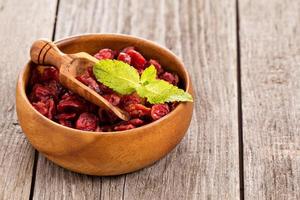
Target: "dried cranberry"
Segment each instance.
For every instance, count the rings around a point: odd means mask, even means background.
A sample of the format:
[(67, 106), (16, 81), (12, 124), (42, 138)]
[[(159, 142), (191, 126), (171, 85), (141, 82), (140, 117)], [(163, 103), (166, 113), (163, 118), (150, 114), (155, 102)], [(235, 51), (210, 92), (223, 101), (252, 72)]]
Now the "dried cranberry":
[(48, 112), (48, 109), (45, 103), (40, 101), (35, 103), (32, 103), (32, 104), (35, 109), (43, 115), (46, 116)]
[(137, 69), (139, 70), (143, 69), (141, 70), (145, 69), (146, 60), (145, 59), (140, 53), (132, 49), (130, 50), (128, 50), (127, 53), (131, 58), (131, 65)]
[(47, 117), (50, 119), (54, 119), (53, 118), (56, 112), (56, 109), (55, 104), (53, 99), (49, 99), (47, 102), (48, 106), (48, 113)]
[(125, 106), (125, 110), (129, 113), (129, 115), (134, 118), (139, 118), (145, 116), (149, 116), (150, 114), (151, 109), (141, 104), (131, 104), (126, 107)]
[(71, 127), (72, 129), (73, 126), (73, 122), (69, 120), (59, 120), (59, 123), (64, 126)]
[(94, 57), (100, 60), (105, 59), (113, 59), (115, 55), (115, 52), (110, 49), (106, 48), (105, 49), (101, 49), (99, 52), (94, 55)]
[(164, 71), (162, 67), (159, 63), (159, 62), (153, 59), (150, 59), (147, 64), (146, 66), (148, 67), (148, 66), (152, 65), (156, 68), (157, 72), (158, 75), (162, 74)]
[(126, 63), (130, 65), (131, 63), (131, 58), (127, 53), (121, 52), (118, 57), (117, 59)]
[(57, 106), (57, 110), (60, 112), (82, 112), (87, 110), (87, 106), (85, 102), (85, 101), (82, 100), (78, 98), (76, 99), (77, 98), (70, 99), (70, 98), (68, 99), (63, 99), (60, 101), (59, 102)]
[(122, 125), (118, 125), (114, 126), (114, 130), (117, 131), (122, 131), (131, 129), (135, 128), (135, 126), (131, 124), (120, 124)]
[(97, 127), (98, 120), (96, 116), (94, 114), (90, 113), (82, 113), (77, 120), (76, 123), (75, 127), (80, 130), (91, 131), (95, 131)]
[(103, 95), (104, 98), (113, 105), (115, 106), (119, 105), (121, 98), (122, 97), (120, 97), (116, 94), (106, 94), (108, 95)]
[(170, 84), (177, 85), (179, 81), (179, 78), (177, 74), (173, 74), (169, 72), (166, 72), (162, 74), (159, 78), (164, 80), (170, 83)]
[(142, 120), (138, 118), (134, 118), (136, 119), (132, 119), (127, 122), (129, 124), (131, 124), (135, 126), (140, 126), (144, 124), (145, 122)]
[(56, 80), (52, 80), (50, 81), (49, 81), (47, 86), (49, 90), (52, 95), (52, 96), (55, 100), (56, 101), (57, 101), (59, 96), (63, 93), (64, 89), (62, 85), (57, 81)]
[(102, 94), (108, 94), (113, 93), (113, 90), (103, 84), (99, 82), (98, 81), (98, 85), (99, 87), (101, 92), (99, 93)]
[(42, 81), (57, 80), (58, 80), (58, 74), (59, 74), (58, 70), (54, 67), (46, 67), (43, 71), (40, 78)]
[(33, 107), (37, 110), (43, 115), (50, 119), (53, 119), (53, 115), (54, 116), (56, 111), (55, 107), (55, 103), (54, 103), (53, 99), (48, 99), (44, 101), (35, 102), (37, 103), (32, 103)]
[(38, 101), (44, 101), (54, 96), (54, 95), (49, 89), (49, 88), (40, 84), (35, 84), (32, 90), (32, 92), (30, 96), (31, 100), (35, 102)]
[(157, 120), (166, 115), (170, 112), (169, 108), (167, 104), (155, 104), (157, 105), (153, 105), (151, 109), (151, 116), (153, 120)]
[(81, 75), (76, 77), (77, 81), (78, 80), (90, 88), (98, 93), (102, 94), (101, 93), (101, 91), (99, 86), (97, 82), (93, 78), (88, 75), (88, 73), (85, 73)]
[(71, 120), (75, 118), (76, 117), (76, 113), (64, 113), (60, 114), (57, 116), (58, 120)]
[(131, 46), (125, 48), (120, 52), (123, 53), (121, 52), (126, 53), (130, 50), (135, 50), (135, 47)]
[(126, 95), (122, 96), (121, 100), (121, 104), (124, 108), (125, 107), (131, 104), (144, 104), (144, 99), (139, 96), (135, 93), (128, 95)]

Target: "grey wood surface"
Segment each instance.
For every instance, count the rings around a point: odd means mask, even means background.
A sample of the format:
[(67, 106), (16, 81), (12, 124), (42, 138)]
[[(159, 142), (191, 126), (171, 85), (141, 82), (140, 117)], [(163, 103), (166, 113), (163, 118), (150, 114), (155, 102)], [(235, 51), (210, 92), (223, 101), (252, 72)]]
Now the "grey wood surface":
[[(0, 200), (13, 199), (105, 199), (124, 199), (129, 200), (154, 199), (300, 199), (300, 44), (300, 1), (296, 0), (262, 0), (153, 0), (50, 0), (34, 1), (0, 0), (0, 65), (2, 70), (0, 76)], [(109, 32), (131, 34), (152, 40), (165, 46), (182, 58), (192, 77), (196, 94), (194, 115), (188, 133), (180, 144), (167, 156), (153, 165), (137, 172), (121, 176), (107, 177), (94, 177), (74, 173), (59, 167), (39, 154), (35, 163), (34, 158), (35, 152), (22, 133), (15, 112), (15, 87), (17, 74), (29, 58), (28, 53), (32, 41), (41, 37), (60, 39), (71, 35), (91, 32), (96, 33), (105, 33)]]
[(58, 167), (40, 156), (38, 161), (34, 195), (34, 199), (138, 199), (239, 199), (239, 171), (237, 113), (236, 62), (236, 38), (235, 1), (165, 1), (141, 1), (137, 0), (127, 1), (85, 1), (81, 0), (71, 1), (61, 0), (57, 20), (56, 39), (70, 35), (91, 32), (113, 32), (131, 34), (153, 40), (169, 48), (182, 58), (191, 74), (194, 82), (196, 95), (195, 104), (195, 110), (191, 126), (187, 135), (178, 147), (165, 158), (150, 167), (135, 173), (116, 177), (90, 177), (69, 172)]
[(51, 37), (52, 33), (55, 13), (55, 1), (49, 0), (40, 1), (30, 0), (25, 1), (11, 0), (8, 1), (0, 0), (0, 64), (1, 68), (0, 79), (0, 89), (1, 93), (0, 102), (0, 188), (0, 199), (29, 199), (32, 178), (32, 174), (34, 159), (34, 150), (29, 144), (25, 138), (17, 121), (15, 110), (15, 87), (18, 73), (28, 60), (29, 56), (28, 50), (31, 44), (36, 38), (43, 37)]
[(239, 7), (240, 17), (241, 75), (243, 122), (244, 160), (244, 169), (245, 199), (300, 199), (300, 22), (300, 2), (296, 0), (288, 1), (277, 0), (269, 1), (264, 1), (258, 0), (250, 1), (242, 0)]

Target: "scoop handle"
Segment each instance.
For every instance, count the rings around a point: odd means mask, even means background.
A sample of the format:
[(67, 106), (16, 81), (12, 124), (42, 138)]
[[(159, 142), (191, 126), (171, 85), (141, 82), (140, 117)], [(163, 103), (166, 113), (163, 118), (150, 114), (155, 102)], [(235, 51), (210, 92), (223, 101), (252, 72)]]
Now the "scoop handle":
[(59, 69), (62, 64), (66, 64), (70, 62), (72, 59), (68, 56), (59, 50), (57, 46), (51, 41), (45, 39), (41, 39), (36, 41), (32, 44), (30, 51), (30, 56), (32, 61), (37, 64), (42, 65), (52, 65), (58, 68)]

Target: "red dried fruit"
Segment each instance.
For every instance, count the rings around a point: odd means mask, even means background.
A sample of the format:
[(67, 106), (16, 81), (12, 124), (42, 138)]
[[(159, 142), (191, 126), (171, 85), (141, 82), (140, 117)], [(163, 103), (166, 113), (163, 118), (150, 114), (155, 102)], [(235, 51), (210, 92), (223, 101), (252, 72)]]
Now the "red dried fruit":
[(126, 52), (131, 58), (131, 65), (137, 69), (139, 70), (143, 69), (141, 70), (145, 69), (146, 59), (138, 52), (132, 49)]
[(78, 98), (77, 99), (73, 97), (74, 98), (63, 99), (60, 101), (59, 102), (57, 106), (57, 110), (60, 112), (77, 112), (75, 113), (87, 111), (87, 107), (86, 102)]
[(146, 123), (142, 120), (138, 118), (134, 118), (136, 119), (132, 119), (128, 121), (128, 124), (131, 124), (135, 126), (140, 126)]
[(169, 107), (167, 104), (155, 104), (157, 105), (153, 105), (151, 109), (151, 116), (153, 120), (157, 120), (166, 115), (170, 112)]
[(52, 99), (48, 99), (44, 101), (35, 102), (37, 103), (32, 103), (33, 107), (43, 115), (50, 119), (53, 119), (53, 115), (54, 116), (56, 111), (55, 106), (54, 100)]
[(117, 59), (126, 63), (130, 65), (131, 63), (131, 58), (127, 53), (121, 52), (118, 57)]
[(114, 128), (112, 128), (116, 131), (122, 131), (131, 129), (135, 128), (135, 126), (131, 124), (123, 124), (119, 125), (114, 126)]
[(76, 115), (76, 113), (63, 113), (61, 114), (60, 114), (57, 116), (59, 123), (65, 126), (72, 127), (73, 127), (73, 120), (75, 119)]
[(71, 120), (75, 118), (76, 117), (76, 113), (64, 113), (60, 114), (57, 116), (58, 120)]
[(135, 47), (131, 46), (125, 48), (120, 52), (126, 53), (130, 50), (135, 50)]
[(151, 111), (151, 109), (141, 104), (131, 104), (127, 106), (126, 105), (125, 109), (129, 114), (132, 118), (138, 118), (146, 116), (149, 116)]
[(101, 92), (99, 93), (102, 94), (108, 94), (113, 93), (113, 90), (103, 84), (99, 82), (98, 81), (98, 85), (99, 87)]
[(115, 55), (115, 52), (110, 49), (106, 48), (105, 49), (101, 49), (99, 52), (94, 55), (94, 57), (100, 60), (105, 59), (113, 59)]
[(43, 115), (46, 116), (48, 112), (48, 108), (47, 108), (46, 104), (40, 101), (39, 102), (33, 103), (32, 104), (33, 107), (39, 112)]
[(131, 104), (144, 104), (144, 101), (146, 101), (135, 93), (132, 94), (128, 95), (126, 95), (122, 96), (121, 100), (121, 104), (124, 108), (125, 107)]
[(58, 74), (59, 74), (57, 69), (54, 67), (45, 67), (45, 68), (41, 74), (40, 78), (42, 81), (57, 80), (58, 80)]
[(113, 105), (115, 106), (119, 105), (121, 98), (121, 97), (114, 93), (115, 94), (111, 94), (103, 95), (104, 98)]
[(148, 66), (152, 65), (156, 68), (157, 72), (157, 75), (159, 75), (163, 73), (164, 71), (162, 67), (159, 63), (159, 62), (153, 59), (150, 59), (147, 64), (146, 66), (148, 67)]
[(69, 120), (59, 120), (59, 123), (64, 126), (68, 127), (73, 128), (73, 122)]
[(173, 73), (173, 74), (169, 72), (164, 72), (159, 78), (164, 80), (170, 83), (171, 84), (175, 85), (176, 87), (177, 83), (178, 85), (179, 79), (178, 75)]
[(47, 102), (48, 106), (48, 113), (47, 117), (50, 119), (54, 119), (53, 118), (56, 112), (55, 104), (53, 99), (49, 99)]
[(95, 131), (97, 127), (98, 119), (94, 114), (85, 112), (86, 113), (82, 113), (77, 120), (76, 123), (75, 127), (80, 130), (91, 131)]
[(98, 84), (94, 76), (92, 67), (89, 67), (84, 73), (76, 77), (76, 79), (83, 83), (84, 84), (98, 93), (102, 94), (102, 93)]
[(40, 101), (44, 101), (54, 96), (55, 94), (52, 93), (49, 89), (49, 88), (40, 84), (35, 84), (32, 90), (32, 93), (30, 95), (31, 100), (35, 102)]

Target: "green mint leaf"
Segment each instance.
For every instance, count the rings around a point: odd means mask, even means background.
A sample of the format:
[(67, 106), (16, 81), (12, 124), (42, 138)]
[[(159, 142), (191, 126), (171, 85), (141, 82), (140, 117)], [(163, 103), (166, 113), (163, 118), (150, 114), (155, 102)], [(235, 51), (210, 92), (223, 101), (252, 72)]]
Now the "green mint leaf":
[(193, 99), (191, 95), (183, 90), (165, 81), (161, 80), (154, 80), (145, 85), (143, 85), (137, 88), (137, 93), (142, 97), (147, 98), (148, 102), (152, 103), (150, 104), (155, 104), (167, 102), (182, 101), (193, 101)]
[(98, 81), (102, 83), (113, 90), (123, 95), (133, 93), (136, 89), (136, 88), (140, 86), (139, 82), (140, 78), (138, 73), (136, 69), (124, 62), (116, 60), (111, 60), (107, 59), (105, 60), (101, 60), (95, 64), (93, 68), (93, 72)]
[(121, 61), (115, 60), (111, 60), (107, 59), (105, 60), (101, 60), (95, 64), (93, 68), (93, 72), (98, 81), (102, 83), (106, 86), (117, 92), (122, 95), (129, 94), (137, 92), (140, 97), (147, 98), (149, 103), (154, 104), (169, 102), (179, 101), (194, 101), (191, 95), (183, 90), (163, 80), (156, 79), (157, 73), (156, 68), (152, 65), (144, 70), (140, 78), (137, 70), (128, 64)]
[(149, 66), (149, 67), (145, 69), (141, 76), (141, 82), (143, 85), (148, 83), (156, 79), (157, 73), (156, 68), (152, 65)]

